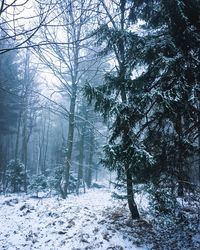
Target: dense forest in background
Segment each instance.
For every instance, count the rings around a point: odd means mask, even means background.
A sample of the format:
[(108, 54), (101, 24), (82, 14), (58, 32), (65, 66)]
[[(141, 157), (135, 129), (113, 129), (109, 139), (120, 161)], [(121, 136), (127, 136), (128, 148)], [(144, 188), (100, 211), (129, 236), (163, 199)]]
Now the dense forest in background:
[(189, 235), (195, 234), (199, 231), (200, 142), (200, 0), (175, 0), (171, 1), (159, 0), (120, 0), (100, 1), (86, 0), (48, 1), (42, 0), (31, 3), (27, 1), (1, 1), (0, 6), (0, 192), (4, 194), (10, 192), (37, 192), (51, 189), (66, 199), (70, 192), (78, 193), (92, 187), (93, 183), (105, 179), (109, 180), (109, 172), (114, 172), (118, 178), (111, 180), (118, 189), (126, 191), (123, 196), (116, 192), (115, 196), (120, 199), (126, 199), (133, 219), (139, 219), (144, 211), (139, 211), (133, 195), (139, 191), (148, 194), (151, 206), (151, 213), (165, 233), (166, 219), (171, 230), (182, 232), (182, 243), (190, 247)]
[[(85, 17), (94, 10), (86, 10), (91, 2), (84, 2), (80, 10), (77, 6), (78, 2), (72, 4), (72, 2), (49, 3), (45, 9), (46, 2), (44, 1), (35, 6), (36, 15), (30, 7), (26, 7), (27, 3), (11, 4), (11, 6), (2, 1), (1, 16), (1, 55), (0, 59), (1, 69), (1, 97), (0, 158), (0, 168), (1, 192), (11, 192), (28, 191), (26, 188), (42, 190), (46, 187), (53, 187), (64, 197), (70, 192), (79, 192), (79, 188), (85, 189), (85, 182), (89, 188), (92, 183), (92, 179), (97, 180), (102, 174), (98, 166), (99, 159), (101, 155), (101, 145), (105, 142), (106, 134), (106, 126), (102, 125), (101, 120), (87, 104), (81, 91), (86, 81), (94, 81), (97, 85), (103, 77), (102, 71), (105, 63), (90, 53), (85, 26), (89, 25), (90, 19)], [(15, 11), (16, 22), (27, 22), (31, 19), (30, 26), (34, 23), (36, 18), (43, 20), (33, 28), (26, 31), (23, 27), (13, 26), (9, 10)], [(46, 44), (44, 48), (38, 45), (34, 45), (30, 39), (34, 33), (36, 39), (44, 39)], [(61, 37), (61, 42), (56, 41), (57, 32)], [(28, 18), (23, 16), (27, 12), (32, 14)], [(85, 21), (77, 19), (80, 14)], [(34, 32), (38, 31), (37, 37)], [(80, 44), (82, 38), (84, 43)]]

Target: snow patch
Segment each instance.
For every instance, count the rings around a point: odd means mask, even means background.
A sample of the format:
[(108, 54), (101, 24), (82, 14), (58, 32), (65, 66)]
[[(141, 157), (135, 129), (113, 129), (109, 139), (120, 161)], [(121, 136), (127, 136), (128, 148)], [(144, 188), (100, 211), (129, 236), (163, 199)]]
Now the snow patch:
[[(120, 211), (118, 201), (111, 199), (111, 191), (106, 189), (94, 189), (78, 196), (72, 195), (65, 200), (56, 197), (42, 198), (38, 199), (23, 195), (0, 196), (0, 249), (8, 250), (21, 249), (25, 250), (36, 249), (49, 250), (53, 249), (66, 250), (98, 249), (107, 250), (115, 249), (121, 250), (126, 249), (130, 250), (147, 249), (145, 246), (138, 246), (137, 241), (130, 233), (130, 229), (133, 225), (129, 217), (128, 211), (122, 207)], [(124, 221), (124, 212), (126, 216), (127, 221)]]

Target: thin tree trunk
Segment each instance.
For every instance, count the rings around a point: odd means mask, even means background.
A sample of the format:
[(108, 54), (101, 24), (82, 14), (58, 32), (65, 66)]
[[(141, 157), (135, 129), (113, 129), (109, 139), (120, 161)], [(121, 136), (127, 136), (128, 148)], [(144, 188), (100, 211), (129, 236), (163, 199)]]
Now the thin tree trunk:
[(130, 168), (129, 170), (129, 166), (127, 166), (125, 167), (126, 173), (126, 180), (127, 192), (127, 196), (128, 206), (131, 213), (132, 219), (139, 219), (140, 217), (137, 207), (137, 206), (134, 199), (133, 187), (132, 174)]
[(94, 147), (95, 146), (94, 139), (94, 130), (95, 129), (91, 128), (90, 141), (89, 156), (88, 166), (87, 177), (86, 181), (88, 189), (89, 188), (91, 187), (92, 180), (93, 164)]
[(22, 162), (24, 163), (25, 169), (25, 183), (24, 188), (26, 193), (27, 191), (27, 180), (26, 176), (27, 172), (27, 168), (28, 152), (28, 146), (27, 129), (27, 112), (25, 111), (23, 124), (24, 122), (23, 126), (23, 130), (22, 135), (23, 136), (22, 143)]
[(85, 135), (85, 124), (84, 124), (81, 131), (80, 145), (79, 152), (80, 152), (79, 159), (78, 173), (77, 188), (77, 194), (79, 194), (80, 182), (83, 178), (83, 165), (84, 155), (84, 151)]
[(25, 169), (25, 181), (24, 188), (26, 192), (27, 190), (27, 168), (28, 150), (28, 139), (29, 141), (27, 128), (28, 110), (28, 98), (30, 87), (30, 79), (29, 75), (30, 71), (29, 65), (30, 67), (30, 55), (28, 49), (26, 52), (25, 66), (24, 79), (24, 87), (23, 85), (24, 91), (23, 97), (24, 109), (22, 119), (23, 124), (22, 137), (22, 162), (24, 163)]
[[(140, 217), (139, 212), (137, 208), (137, 206), (134, 199), (133, 184), (132, 175), (131, 170), (129, 165), (125, 165), (126, 179), (127, 196), (128, 206), (131, 213), (132, 219), (139, 219)], [(132, 129), (128, 127), (126, 129), (125, 127), (123, 133), (124, 131), (123, 139), (124, 143), (126, 143), (128, 130), (129, 131)], [(122, 89), (121, 92), (122, 101), (125, 103), (127, 102), (126, 95), (126, 93), (124, 89)], [(129, 126), (129, 125), (130, 124), (126, 125)]]
[(95, 180), (97, 183), (98, 179), (98, 166), (96, 164), (95, 173)]
[[(81, 33), (83, 22), (82, 23), (82, 18), (81, 16), (79, 22), (77, 22), (74, 10), (76, 11), (76, 9), (74, 9), (73, 1), (69, 1), (71, 3), (66, 5), (67, 9), (68, 17), (71, 22), (72, 23), (68, 26), (67, 35), (69, 40), (73, 42), (71, 47), (68, 46), (66, 49), (70, 62), (69, 70), (71, 81), (71, 89), (70, 93), (71, 97), (70, 101), (69, 120), (68, 130), (67, 147), (66, 160), (60, 187), (61, 187), (61, 194), (63, 198), (67, 198), (68, 191), (70, 172), (72, 155), (74, 135), (75, 110), (76, 105), (77, 85), (79, 81), (78, 73), (79, 67), (79, 61), (80, 43)], [(81, 4), (80, 8), (82, 9), (83, 7)]]
[(50, 110), (48, 114), (49, 116), (47, 128), (46, 135), (46, 143), (44, 153), (43, 165), (43, 169), (46, 170), (46, 164), (47, 154), (49, 142), (49, 136), (50, 122)]
[(44, 119), (43, 123), (43, 127), (41, 132), (42, 132), (41, 140), (39, 140), (39, 146), (40, 150), (39, 157), (39, 164), (40, 172), (43, 174), (45, 174), (46, 169), (45, 168), (44, 163), (43, 165), (44, 160), (43, 162), (44, 158), (44, 152), (45, 154), (44, 150), (45, 142), (46, 126), (46, 119)]
[[(43, 171), (41, 168), (42, 151), (43, 143), (42, 144), (43, 139), (43, 135), (41, 140), (41, 130), (39, 130), (38, 139), (38, 145), (37, 149), (38, 148), (37, 163), (37, 169), (36, 174), (38, 175), (44, 172)], [(42, 132), (43, 134), (43, 131)]]
[(19, 120), (18, 121), (17, 132), (16, 136), (15, 151), (15, 162), (16, 162), (18, 158), (19, 144), (20, 131), (21, 125), (21, 119), (22, 113), (20, 110)]
[(69, 123), (68, 130), (67, 147), (67, 151), (65, 161), (65, 167), (64, 169), (60, 187), (61, 187), (61, 195), (64, 200), (67, 196), (68, 192), (69, 181), (70, 173), (71, 162), (73, 145), (74, 135), (74, 130), (75, 114), (76, 96), (76, 92), (77, 88), (76, 84), (73, 84), (72, 88), (72, 95), (70, 104)]

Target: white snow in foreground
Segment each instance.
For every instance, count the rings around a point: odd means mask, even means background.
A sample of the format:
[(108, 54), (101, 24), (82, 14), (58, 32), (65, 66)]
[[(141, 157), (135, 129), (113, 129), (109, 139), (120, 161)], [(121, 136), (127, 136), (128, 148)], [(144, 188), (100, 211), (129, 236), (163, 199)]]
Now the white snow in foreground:
[(15, 249), (24, 250), (38, 249), (41, 250), (71, 250), (94, 249), (110, 250), (114, 249), (119, 250), (126, 249), (131, 250), (148, 249), (145, 247), (137, 247), (134, 243), (133, 236), (127, 233), (128, 228), (119, 228), (114, 225), (114, 221), (110, 221), (107, 215), (115, 210), (120, 209), (118, 201), (111, 199), (111, 191), (104, 189), (87, 190), (87, 193), (77, 196), (71, 195), (65, 200), (54, 197), (37, 199), (24, 195), (18, 195), (0, 196), (0, 249), (17, 250)]

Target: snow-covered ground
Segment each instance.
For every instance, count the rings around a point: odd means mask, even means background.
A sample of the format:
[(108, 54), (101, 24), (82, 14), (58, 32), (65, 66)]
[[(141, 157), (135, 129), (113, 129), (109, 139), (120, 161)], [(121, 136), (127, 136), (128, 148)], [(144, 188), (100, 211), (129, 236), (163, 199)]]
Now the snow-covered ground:
[(93, 189), (84, 194), (80, 194), (79, 196), (71, 195), (65, 200), (55, 197), (51, 197), (39, 199), (24, 195), (18, 195), (0, 196), (0, 249), (17, 250), (15, 249), (24, 250), (38, 249), (41, 250), (80, 250), (84, 249), (121, 250), (126, 249), (130, 250), (139, 249), (143, 250), (148, 249), (146, 245), (141, 245), (136, 236), (131, 230), (136, 222), (132, 221), (126, 207), (123, 207), (119, 202), (111, 198), (111, 191), (107, 189)]

